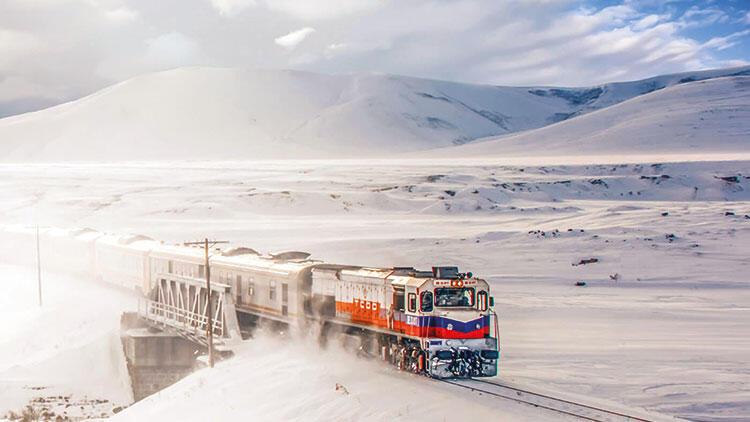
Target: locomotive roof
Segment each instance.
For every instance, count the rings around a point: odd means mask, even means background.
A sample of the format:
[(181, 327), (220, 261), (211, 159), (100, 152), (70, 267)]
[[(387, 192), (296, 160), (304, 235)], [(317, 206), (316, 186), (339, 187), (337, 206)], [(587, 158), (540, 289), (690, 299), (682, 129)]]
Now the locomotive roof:
[(387, 279), (391, 280), (392, 285), (406, 287), (406, 286), (413, 287), (420, 287), (430, 280), (426, 278), (419, 278), (407, 276), (392, 276)]
[(394, 275), (395, 270), (391, 268), (376, 268), (328, 264), (323, 264), (315, 267), (315, 270), (328, 271), (338, 273), (341, 277), (358, 279), (380, 279), (384, 283), (389, 282), (396, 286), (412, 286), (419, 287), (429, 280), (425, 278), (414, 277), (406, 275)]
[[(389, 283), (397, 287), (414, 287), (418, 288), (429, 282), (433, 281), (437, 285), (452, 281), (451, 279), (437, 279), (433, 277), (420, 277), (419, 273), (428, 273), (425, 271), (415, 271), (415, 275), (400, 275), (396, 269), (376, 268), (330, 264), (321, 264), (315, 266), (315, 271), (333, 272), (338, 274), (338, 279), (353, 282), (373, 283), (373, 279), (378, 279), (385, 283)], [(465, 280), (472, 284), (483, 285), (487, 284), (485, 280), (478, 278), (473, 278)]]

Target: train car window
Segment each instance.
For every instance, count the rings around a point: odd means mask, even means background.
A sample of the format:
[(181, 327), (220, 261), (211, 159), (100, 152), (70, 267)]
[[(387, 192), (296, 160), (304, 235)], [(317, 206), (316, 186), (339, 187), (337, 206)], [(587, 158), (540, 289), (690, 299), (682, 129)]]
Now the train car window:
[(398, 311), (402, 311), (403, 312), (405, 308), (404, 305), (404, 291), (400, 291), (396, 290), (394, 294), (394, 309)]
[(173, 261), (169, 260), (168, 263), (168, 273), (173, 273)]
[(481, 291), (477, 293), (477, 306), (478, 310), (483, 311), (487, 310), (488, 300), (488, 296), (486, 291)]
[(424, 312), (431, 312), (433, 309), (433, 296), (432, 292), (428, 291), (423, 291), (421, 294), (421, 311)]
[(409, 293), (408, 296), (408, 308), (409, 312), (416, 312), (417, 305), (416, 294), (414, 293)]
[(443, 288), (435, 288), (435, 306), (440, 307), (473, 307), (475, 303), (475, 292), (474, 288), (466, 287), (462, 288), (447, 287)]
[(238, 274), (237, 276), (236, 274), (236, 285), (234, 286), (234, 290), (236, 293), (236, 302), (241, 304), (242, 300), (242, 276)]
[(269, 287), (269, 299), (272, 301), (274, 301), (276, 296), (276, 283), (275, 281), (271, 281)]
[(248, 296), (254, 296), (254, 284), (252, 281), (248, 283)]
[(199, 265), (198, 268), (198, 276), (201, 278), (205, 278), (205, 265)]

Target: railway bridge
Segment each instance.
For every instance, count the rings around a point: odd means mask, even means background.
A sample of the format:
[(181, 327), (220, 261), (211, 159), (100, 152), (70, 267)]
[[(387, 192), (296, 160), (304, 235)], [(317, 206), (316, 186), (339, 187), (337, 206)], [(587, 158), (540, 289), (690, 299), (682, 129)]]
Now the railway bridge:
[(171, 273), (157, 274), (155, 286), (147, 297), (139, 297), (137, 313), (126, 313), (121, 320), (121, 340), (126, 359), (134, 397), (137, 401), (165, 388), (192, 372), (199, 364), (196, 357), (208, 350), (208, 365), (213, 366), (214, 351), (221, 356), (231, 354), (231, 349), (242, 339), (230, 286), (215, 282), (208, 287), (205, 280)]
[(210, 298), (208, 292), (208, 287), (204, 279), (190, 277), (169, 273), (159, 273), (156, 278), (156, 284), (148, 299), (139, 298), (138, 315), (152, 325), (174, 333), (203, 346), (208, 346), (210, 339), (216, 349), (228, 349), (242, 338), (230, 285), (213, 282), (210, 286)]

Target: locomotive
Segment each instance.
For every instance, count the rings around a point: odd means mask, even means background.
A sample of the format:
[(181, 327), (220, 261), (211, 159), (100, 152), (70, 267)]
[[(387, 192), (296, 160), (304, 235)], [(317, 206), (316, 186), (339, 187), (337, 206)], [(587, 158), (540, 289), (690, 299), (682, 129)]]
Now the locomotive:
[(399, 267), (388, 269), (329, 265), (323, 264), (315, 267), (312, 272), (313, 306), (325, 321), (349, 327), (358, 327), (365, 331), (375, 333), (382, 357), (390, 360), (401, 368), (424, 373), (435, 378), (481, 376), (496, 376), (499, 356), (498, 336), (490, 337), (490, 316), (496, 317), (491, 308), (494, 304), (486, 281), (475, 277), (470, 273), (459, 273), (457, 267), (435, 267), (430, 271), (420, 271), (410, 267)]
[[(494, 302), (488, 283), (469, 272), (463, 274), (455, 267), (434, 267), (429, 271), (421, 271), (411, 267), (377, 268), (333, 264), (311, 259), (308, 253), (296, 251), (265, 255), (245, 246), (212, 252), (210, 274), (212, 281), (229, 286), (238, 315), (296, 327), (319, 327), (324, 338), (333, 330), (357, 336), (362, 340), (360, 350), (383, 358), (403, 369), (437, 378), (464, 377), (489, 377), (496, 376), (499, 358), (499, 341), (497, 315), (493, 310)], [(159, 275), (165, 273), (203, 279), (206, 271), (202, 248), (166, 244), (143, 236), (122, 236), (100, 233), (90, 229), (74, 230), (45, 229), (40, 232), (40, 245), (46, 268), (94, 277), (98, 281), (130, 289), (145, 297), (152, 295)], [(9, 241), (0, 245), (3, 260), (16, 263), (29, 263), (36, 239), (34, 230), (18, 226), (1, 228)]]

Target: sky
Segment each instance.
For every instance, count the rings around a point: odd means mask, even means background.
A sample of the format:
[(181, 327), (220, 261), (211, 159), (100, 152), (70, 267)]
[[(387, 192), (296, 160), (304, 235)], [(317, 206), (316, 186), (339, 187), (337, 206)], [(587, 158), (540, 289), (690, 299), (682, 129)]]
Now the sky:
[(750, 0), (608, 0), (604, 1), (540, 0), (0, 0), (0, 117), (34, 110), (82, 97), (112, 84), (140, 74), (184, 66), (205, 66), (296, 69), (332, 74), (375, 72), (494, 85), (523, 85), (590, 86), (606, 82), (632, 80), (668, 73), (741, 65), (750, 63)]

